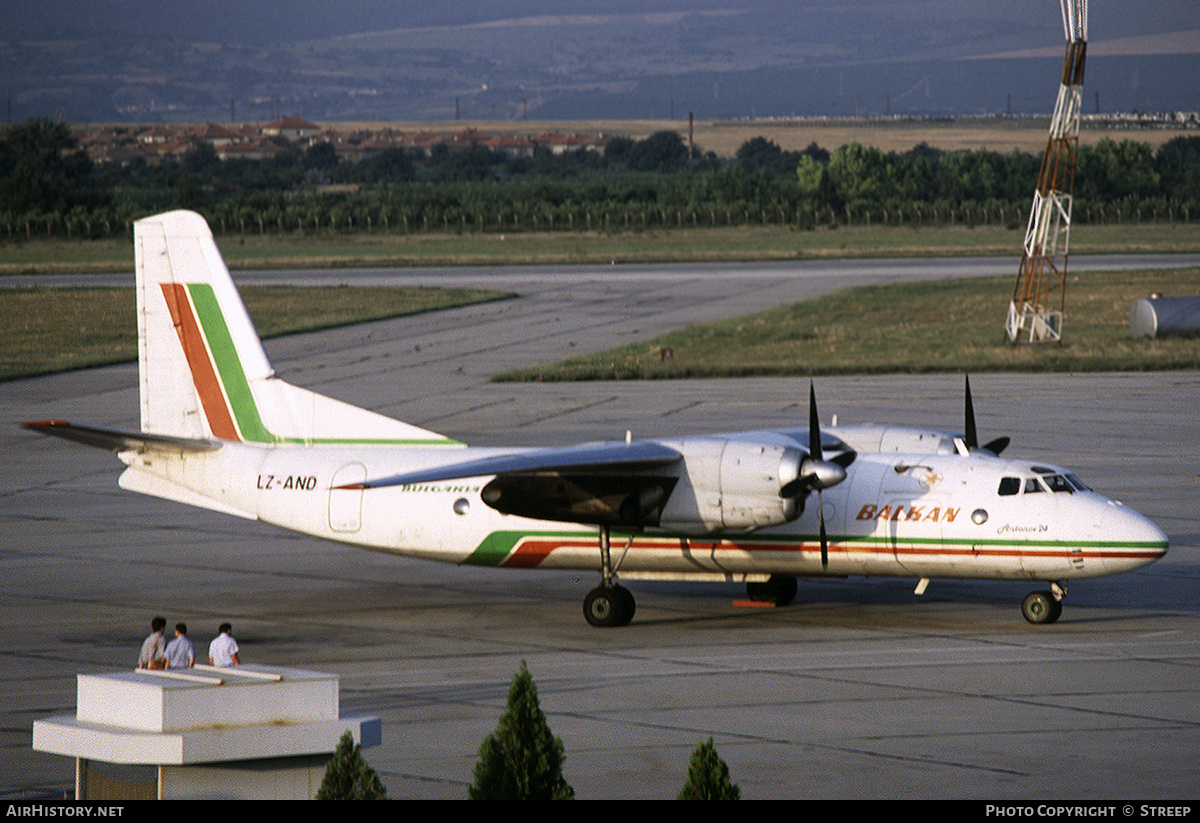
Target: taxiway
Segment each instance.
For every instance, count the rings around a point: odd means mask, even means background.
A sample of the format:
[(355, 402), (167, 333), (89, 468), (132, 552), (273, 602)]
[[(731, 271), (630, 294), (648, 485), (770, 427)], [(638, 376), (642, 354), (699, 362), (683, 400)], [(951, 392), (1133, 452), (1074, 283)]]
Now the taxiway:
[[(632, 583), (638, 615), (627, 629), (597, 630), (584, 623), (580, 603), (596, 579), (575, 574), (451, 567), (371, 553), (121, 491), (114, 456), (21, 430), (19, 421), (52, 417), (137, 428), (136, 367), (132, 364), (6, 383), (0, 390), (4, 470), (0, 484), (0, 705), (0, 789), (10, 798), (71, 787), (73, 763), (30, 750), (32, 720), (74, 710), (76, 673), (132, 667), (152, 614), (185, 621), (200, 653), (223, 620), (232, 622), (245, 660), (337, 672), (343, 709), (383, 716), (384, 743), (365, 753), (395, 798), (464, 798), (481, 740), (494, 728), (518, 662), (527, 661), (551, 727), (566, 746), (566, 776), (580, 798), (672, 798), (681, 786), (691, 749), (711, 736), (746, 798), (1181, 799), (1200, 791), (1194, 753), (1200, 749), (1199, 374), (971, 375), (981, 438), (1012, 435), (1011, 452), (1060, 464), (1154, 519), (1169, 535), (1172, 549), (1160, 563), (1128, 575), (1073, 583), (1058, 624), (1026, 625), (1017, 608), (1026, 584), (935, 580), (920, 598), (909, 580), (801, 580), (796, 604), (782, 609), (740, 609), (738, 586)], [(801, 424), (807, 412), (807, 380), (775, 378), (644, 383), (492, 384), (487, 379), (499, 371), (651, 336), (676, 326), (797, 300), (850, 284), (1015, 271), (1015, 262), (959, 260), (500, 271), (460, 270), (300, 274), (302, 280), (485, 284), (521, 293), (510, 301), (269, 341), (266, 346), (281, 377), (314, 390), (477, 444), (544, 444)], [(961, 429), (961, 375), (824, 378), (815, 364), (822, 419), (922, 424)]]

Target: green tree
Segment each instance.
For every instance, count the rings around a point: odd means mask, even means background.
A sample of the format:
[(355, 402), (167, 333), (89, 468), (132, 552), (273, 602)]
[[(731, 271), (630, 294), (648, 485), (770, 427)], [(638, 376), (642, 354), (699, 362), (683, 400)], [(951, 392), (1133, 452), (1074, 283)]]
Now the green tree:
[(352, 179), (368, 183), (399, 183), (410, 182), (415, 179), (415, 171), (412, 159), (405, 150), (397, 148), (388, 148), (373, 157), (352, 165), (356, 167), (350, 174)]
[(499, 799), (514, 800), (557, 800), (574, 799), (574, 792), (561, 773), (564, 757), (562, 740), (552, 733), (540, 708), (536, 688), (524, 660), (510, 685), (506, 710), (500, 717), (496, 731), (485, 738), (479, 750), (479, 760), (474, 771), (474, 782), (469, 789), (469, 798), (477, 800)]
[(64, 213), (77, 206), (87, 209), (108, 205), (111, 199), (108, 193), (96, 186), (93, 165), (84, 152), (80, 151), (67, 125), (40, 118), (10, 127), (0, 133), (0, 205), (15, 213), (31, 212)]
[(727, 764), (717, 754), (712, 737), (706, 742), (698, 745), (691, 755), (687, 777), (677, 799), (682, 800), (737, 800), (741, 799), (739, 786), (731, 782)]
[(892, 179), (893, 169), (888, 157), (879, 148), (865, 147), (858, 143), (852, 143), (838, 149), (832, 153), (828, 167), (829, 176), (836, 187), (839, 196), (843, 201), (874, 203), (892, 194)]
[(327, 766), (324, 778), (316, 796), (317, 800), (379, 800), (386, 799), (386, 790), (376, 773), (363, 759), (360, 746), (356, 744), (351, 733), (347, 730), (341, 738), (334, 755)]
[(338, 165), (339, 159), (334, 146), (326, 140), (309, 146), (304, 153), (304, 165), (309, 169), (326, 172), (330, 171)]
[(1110, 200), (1126, 197), (1145, 198), (1154, 196), (1160, 189), (1160, 178), (1154, 167), (1152, 148), (1147, 144), (1124, 140), (1118, 143), (1104, 136), (1094, 146), (1080, 148), (1076, 179), (1076, 193), (1081, 199)]
[(679, 133), (671, 130), (661, 130), (640, 141), (636, 142), (627, 159), (629, 168), (638, 171), (666, 173), (678, 172), (686, 167), (688, 156), (688, 149)]
[(222, 162), (218, 153), (213, 145), (206, 141), (195, 141), (182, 157), (182, 163), (185, 169), (203, 179), (215, 178), (219, 171)]
[(779, 145), (759, 135), (743, 143), (736, 152), (736, 158), (741, 167), (748, 173), (754, 173), (764, 168), (771, 169), (777, 165), (783, 156), (783, 152)]

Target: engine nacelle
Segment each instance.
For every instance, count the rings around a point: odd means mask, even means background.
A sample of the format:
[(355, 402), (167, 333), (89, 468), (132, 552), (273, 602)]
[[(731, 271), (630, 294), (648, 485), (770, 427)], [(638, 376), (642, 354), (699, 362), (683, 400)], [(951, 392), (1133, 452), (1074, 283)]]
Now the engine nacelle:
[(684, 467), (679, 480), (662, 510), (659, 525), (663, 528), (690, 534), (703, 534), (724, 530), (751, 530), (792, 521), (802, 512), (802, 504), (797, 498), (780, 496), (782, 488), (799, 477), (801, 466), (807, 455), (801, 449), (769, 443), (711, 438), (695, 438), (667, 444), (684, 454)]

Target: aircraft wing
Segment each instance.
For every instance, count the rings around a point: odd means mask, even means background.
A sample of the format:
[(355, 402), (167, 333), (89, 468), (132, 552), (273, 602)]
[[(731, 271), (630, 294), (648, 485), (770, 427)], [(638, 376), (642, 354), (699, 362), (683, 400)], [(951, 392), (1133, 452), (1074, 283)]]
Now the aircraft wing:
[(116, 452), (152, 450), (189, 451), (212, 451), (221, 447), (219, 442), (145, 433), (132, 433), (103, 428), (83, 426), (57, 420), (27, 422), (21, 425), (25, 428), (91, 446)]
[(499, 454), (340, 487), (370, 489), (479, 477), (493, 477), (481, 491), (482, 501), (503, 513), (554, 521), (633, 526), (657, 525), (665, 501), (678, 480), (674, 472), (664, 471), (655, 477), (655, 470), (669, 469), (684, 461), (683, 453), (659, 443), (641, 441), (633, 443), (613, 442)]
[(399, 474), (344, 487), (369, 489), (492, 475), (503, 476), (558, 474), (625, 474), (666, 467), (677, 463), (684, 457), (677, 450), (652, 442), (642, 441), (630, 444), (614, 442), (535, 450), (498, 455)]

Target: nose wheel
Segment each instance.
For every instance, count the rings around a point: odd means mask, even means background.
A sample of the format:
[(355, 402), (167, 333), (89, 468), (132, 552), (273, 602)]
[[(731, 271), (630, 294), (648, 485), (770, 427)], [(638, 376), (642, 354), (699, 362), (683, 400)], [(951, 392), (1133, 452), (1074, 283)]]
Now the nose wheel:
[(1061, 598), (1065, 595), (1065, 589), (1054, 583), (1054, 591), (1037, 591), (1029, 593), (1023, 600), (1021, 606), (1021, 614), (1030, 624), (1052, 624), (1061, 616), (1062, 610)]

